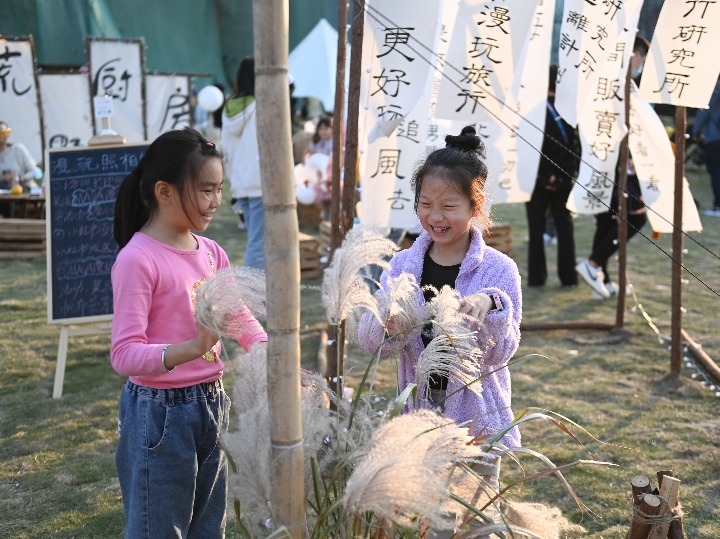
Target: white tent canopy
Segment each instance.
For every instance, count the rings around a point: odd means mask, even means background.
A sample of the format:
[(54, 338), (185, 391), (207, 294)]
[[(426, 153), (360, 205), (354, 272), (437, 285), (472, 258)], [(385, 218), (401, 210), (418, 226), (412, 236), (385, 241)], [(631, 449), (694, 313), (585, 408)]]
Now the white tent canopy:
[[(320, 98), (326, 111), (332, 111), (334, 107), (335, 85), (337, 62), (337, 51), (338, 33), (325, 19), (321, 19), (312, 30), (291, 52), (288, 59), (289, 73), (294, 77), (295, 90), (294, 95)], [(348, 59), (350, 47), (348, 46)]]

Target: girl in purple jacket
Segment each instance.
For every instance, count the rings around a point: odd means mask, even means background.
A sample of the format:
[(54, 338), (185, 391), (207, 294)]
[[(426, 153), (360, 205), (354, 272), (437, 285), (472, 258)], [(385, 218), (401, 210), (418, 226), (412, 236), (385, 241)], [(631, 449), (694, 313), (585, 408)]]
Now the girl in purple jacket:
[[(473, 127), (468, 126), (457, 136), (446, 136), (446, 147), (432, 152), (412, 177), (416, 210), (424, 231), (409, 249), (399, 252), (390, 262), (390, 269), (382, 274), (380, 294), (387, 289), (388, 281), (405, 273), (411, 275), (420, 286), (416, 296), (420, 306), (430, 301), (437, 291), (447, 284), (461, 296), (460, 311), (466, 315), (472, 329), (477, 329), (477, 346), (481, 360), (476, 363), (471, 373), (473, 378), (485, 377), (469, 388), (449, 373), (431, 375), (423, 379), (417, 377), (418, 358), (433, 337), (426, 331), (411, 333), (399, 354), (398, 373), (399, 394), (408, 384), (418, 382), (417, 407), (437, 409), (460, 424), (473, 427), (474, 434), (491, 435), (501, 431), (512, 422), (510, 374), (506, 366), (519, 346), (522, 305), (520, 278), (517, 266), (511, 258), (485, 244), (482, 233), (490, 220), (484, 208), (485, 198), (484, 187), (488, 172), (484, 159), (484, 147)], [(361, 319), (358, 336), (360, 344), (369, 352), (374, 353), (386, 337), (398, 333), (392, 317), (383, 324), (369, 311)], [(520, 446), (520, 435), (516, 426), (503, 435), (501, 443), (509, 447)], [(396, 347), (383, 348), (383, 357), (391, 356)], [(409, 398), (406, 411), (416, 402)]]

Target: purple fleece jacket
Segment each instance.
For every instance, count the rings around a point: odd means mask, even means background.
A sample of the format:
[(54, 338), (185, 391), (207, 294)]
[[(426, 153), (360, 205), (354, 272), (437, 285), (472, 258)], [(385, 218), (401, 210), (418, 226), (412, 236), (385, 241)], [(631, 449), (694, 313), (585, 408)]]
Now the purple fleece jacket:
[[(486, 245), (479, 227), (473, 225), (469, 250), (461, 265), (455, 288), (463, 297), (479, 292), (500, 294), (503, 306), (503, 311), (489, 313), (484, 320), (484, 330), (480, 332), (478, 344), (484, 351), (484, 364), (478, 365), (477, 376), (499, 369), (482, 380), (481, 396), (466, 388), (446, 399), (444, 414), (462, 425), (476, 421), (475, 433), (494, 433), (511, 423), (514, 417), (511, 408), (511, 381), (508, 369), (504, 368), (519, 346), (522, 303), (520, 276), (515, 262), (504, 254)], [(410, 273), (420, 284), (425, 254), (432, 242), (428, 232), (423, 232), (409, 249), (397, 253), (390, 262), (391, 268), (381, 276), (381, 284), (384, 289), (388, 277), (397, 277), (402, 273)], [(418, 331), (399, 353), (398, 373), (399, 395), (409, 383), (415, 382), (415, 364), (424, 347)], [(358, 333), (358, 341), (367, 352), (374, 353), (385, 336), (384, 327), (369, 311), (362, 315)], [(520, 432), (515, 426), (500, 441), (510, 447), (520, 447)], [(426, 398), (426, 383), (422, 382), (418, 392), (419, 408), (431, 407)], [(460, 388), (460, 384), (451, 378), (448, 384), (448, 395)], [(391, 357), (395, 351), (390, 347), (384, 347), (382, 357)], [(424, 303), (422, 293), (418, 293), (418, 301)], [(492, 344), (484, 339), (489, 334)]]

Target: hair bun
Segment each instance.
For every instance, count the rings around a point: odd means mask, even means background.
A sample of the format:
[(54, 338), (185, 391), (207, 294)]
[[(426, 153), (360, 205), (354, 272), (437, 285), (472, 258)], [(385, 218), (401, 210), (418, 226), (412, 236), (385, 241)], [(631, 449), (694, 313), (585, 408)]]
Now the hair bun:
[(485, 149), (482, 140), (476, 134), (475, 128), (471, 125), (470, 125), (463, 128), (460, 134), (456, 136), (452, 135), (447, 135), (445, 138), (446, 146), (449, 147), (458, 149), (462, 151), (477, 152), (484, 158), (485, 156)]

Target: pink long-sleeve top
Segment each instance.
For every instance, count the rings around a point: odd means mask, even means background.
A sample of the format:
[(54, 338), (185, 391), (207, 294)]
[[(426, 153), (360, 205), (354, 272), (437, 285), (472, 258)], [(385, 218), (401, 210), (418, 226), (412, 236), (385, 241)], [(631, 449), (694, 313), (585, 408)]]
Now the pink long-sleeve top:
[[(160, 360), (164, 346), (193, 339), (197, 333), (194, 315), (195, 298), (198, 287), (219, 270), (230, 266), (227, 255), (219, 245), (210, 239), (195, 235), (199, 248), (193, 251), (180, 250), (155, 240), (139, 231), (119, 253), (111, 273), (114, 303), (112, 327), (111, 362), (117, 373), (129, 377), (134, 384), (160, 389), (178, 388), (216, 380), (222, 375), (224, 364), (221, 358), (221, 343), (217, 342), (212, 351), (217, 361), (208, 361), (201, 357), (179, 366), (167, 373)], [(259, 322), (244, 308), (239, 310), (238, 317), (242, 318), (242, 331), (235, 337), (245, 349), (258, 342), (267, 341), (267, 336)]]

